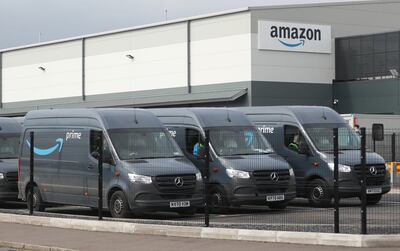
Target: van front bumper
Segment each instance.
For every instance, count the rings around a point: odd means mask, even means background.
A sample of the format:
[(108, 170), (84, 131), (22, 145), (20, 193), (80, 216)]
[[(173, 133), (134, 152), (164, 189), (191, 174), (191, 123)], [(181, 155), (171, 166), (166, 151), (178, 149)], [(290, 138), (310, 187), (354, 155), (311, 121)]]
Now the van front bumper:
[[(286, 192), (265, 193), (261, 193), (241, 194), (234, 194), (230, 201), (232, 205), (266, 205), (280, 203), (285, 203), (290, 201), (296, 197), (296, 191), (284, 191)], [(282, 195), (284, 196), (284, 200), (278, 201), (267, 201), (267, 199), (273, 198), (277, 198), (277, 196), (281, 196)]]
[[(339, 194), (341, 198), (347, 198), (356, 197), (360, 197), (362, 189), (360, 185), (352, 185), (354, 186), (341, 184), (339, 186)], [(384, 184), (386, 185), (376, 186), (369, 186), (365, 187), (368, 189), (373, 188), (381, 188), (382, 190), (382, 195), (388, 193), (391, 189), (390, 183), (389, 185)]]
[[(165, 198), (165, 195), (147, 194), (140, 194), (130, 203), (132, 211), (136, 209), (142, 210), (159, 211), (174, 211), (183, 210), (191, 208), (198, 208), (204, 206), (204, 199), (202, 195), (196, 195), (186, 196), (178, 195)], [(182, 203), (187, 203), (187, 201), (189, 206), (172, 207), (171, 204)]]
[[(361, 186), (360, 181), (357, 176), (356, 176), (351, 173), (347, 174), (346, 173), (344, 174), (340, 174), (339, 183), (339, 194), (341, 198), (361, 197), (360, 196), (362, 191), (362, 187)], [(369, 185), (367, 181), (367, 183), (366, 189), (375, 188), (381, 188), (382, 190), (382, 195), (388, 193), (391, 189), (390, 180), (390, 176), (388, 175), (387, 174), (384, 180), (381, 184), (373, 184)], [(332, 185), (332, 190), (333, 188), (333, 183)]]
[(4, 180), (0, 180), (0, 200), (17, 200), (18, 198), (18, 189), (17, 182), (12, 182)]

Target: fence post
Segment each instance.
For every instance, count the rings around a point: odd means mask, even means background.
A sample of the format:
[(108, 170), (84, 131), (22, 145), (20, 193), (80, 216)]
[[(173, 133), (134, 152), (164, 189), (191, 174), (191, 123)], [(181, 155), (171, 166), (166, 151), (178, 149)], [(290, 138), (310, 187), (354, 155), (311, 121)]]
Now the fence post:
[(209, 130), (206, 130), (205, 133), (205, 140), (204, 144), (205, 154), (205, 163), (204, 182), (204, 189), (205, 207), (205, 211), (204, 209), (205, 215), (205, 227), (209, 227), (209, 215), (210, 211), (209, 204), (209, 177), (210, 173), (209, 168), (210, 160), (209, 141)]
[(391, 159), (392, 163), (391, 184), (395, 183), (394, 182), (394, 176), (396, 173), (396, 135), (397, 134), (393, 133), (391, 139), (391, 152), (392, 154)]
[(361, 234), (367, 234), (367, 200), (366, 187), (366, 183), (367, 177), (366, 179), (367, 172), (366, 167), (367, 169), (366, 162), (366, 132), (365, 128), (361, 128), (361, 169), (362, 177), (360, 183), (361, 181), (361, 230)]
[(30, 178), (29, 185), (30, 183), (29, 190), (29, 199), (28, 197), (29, 203), (29, 214), (32, 215), (33, 215), (33, 204), (34, 195), (33, 197), (34, 187), (34, 145), (34, 133), (32, 130), (30, 133)]
[(334, 232), (339, 234), (339, 183), (339, 172), (338, 168), (339, 162), (339, 156), (338, 135), (338, 128), (334, 128), (333, 130), (334, 144)]
[(102, 131), (99, 131), (98, 138), (99, 136), (99, 146), (98, 165), (98, 220), (102, 220), (103, 216), (103, 135)]

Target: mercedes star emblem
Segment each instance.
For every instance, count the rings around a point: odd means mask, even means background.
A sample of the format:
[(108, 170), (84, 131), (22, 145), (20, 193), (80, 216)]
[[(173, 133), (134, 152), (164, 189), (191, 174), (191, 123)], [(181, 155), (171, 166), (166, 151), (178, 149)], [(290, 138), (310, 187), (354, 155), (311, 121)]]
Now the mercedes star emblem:
[(271, 180), (277, 182), (279, 179), (279, 177), (277, 173), (276, 172), (272, 172), (270, 175)]
[(377, 175), (378, 171), (376, 167), (375, 166), (371, 166), (369, 169), (370, 173), (373, 175)]
[(183, 179), (180, 177), (176, 177), (174, 181), (177, 188), (178, 187), (182, 187), (184, 183)]

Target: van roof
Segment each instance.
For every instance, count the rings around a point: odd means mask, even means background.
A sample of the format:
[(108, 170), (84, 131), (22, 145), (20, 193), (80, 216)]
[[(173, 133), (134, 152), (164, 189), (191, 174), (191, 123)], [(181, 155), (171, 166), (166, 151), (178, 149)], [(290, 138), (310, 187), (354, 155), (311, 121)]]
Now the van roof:
[(328, 107), (320, 106), (255, 106), (253, 107), (238, 107), (237, 110), (241, 111), (247, 115), (289, 115), (295, 119), (301, 124), (326, 123), (347, 123), (337, 112), (332, 109)]
[(0, 117), (0, 134), (5, 133), (21, 133), (22, 129), (22, 127), (21, 125), (16, 119), (12, 118)]
[[(97, 120), (103, 123), (103, 126), (108, 129), (117, 128), (161, 128), (163, 127), (161, 123), (154, 114), (143, 109), (125, 108), (83, 108), (79, 109), (53, 109), (37, 110), (28, 112), (25, 117), (24, 125), (37, 125), (39, 120), (46, 120), (45, 126), (53, 124), (50, 119), (70, 119), (89, 118)], [(65, 123), (58, 120), (54, 120), (54, 124), (59, 125)]]
[(241, 112), (230, 108), (162, 108), (158, 109), (149, 109), (149, 111), (153, 112), (156, 116), (161, 117), (186, 117), (191, 118), (197, 122), (202, 128), (213, 127), (238, 126), (236, 127), (245, 126), (253, 126), (249, 119)]

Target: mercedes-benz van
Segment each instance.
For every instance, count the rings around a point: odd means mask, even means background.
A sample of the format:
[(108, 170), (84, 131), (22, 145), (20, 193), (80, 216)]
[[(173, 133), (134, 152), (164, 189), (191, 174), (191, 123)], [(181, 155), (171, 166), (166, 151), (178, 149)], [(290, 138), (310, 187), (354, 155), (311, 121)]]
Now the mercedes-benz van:
[[(99, 130), (103, 133), (103, 173), (104, 201), (103, 208), (109, 209), (113, 217), (127, 217), (130, 212), (157, 211), (172, 210), (183, 214), (194, 213), (195, 207), (203, 205), (203, 187), (201, 175), (194, 165), (185, 157), (166, 129), (152, 113), (139, 109), (53, 109), (28, 112), (24, 121), (19, 154), (20, 158), (19, 179), (19, 197), (23, 200), (27, 200), (30, 186), (34, 186), (33, 191), (33, 206), (35, 210), (43, 210), (47, 204), (63, 204), (78, 205), (96, 208), (98, 201), (98, 182)], [(30, 131), (34, 133), (34, 184), (29, 184)]]
[[(360, 197), (361, 185), (360, 137), (337, 112), (327, 107), (313, 106), (266, 106), (264, 107), (248, 107), (234, 108), (247, 115), (269, 141), (280, 155), (287, 159), (293, 168), (296, 176), (298, 195), (309, 199), (310, 203), (315, 206), (328, 206), (331, 202), (333, 194), (333, 128), (338, 128), (339, 138), (339, 192), (341, 198)], [(376, 153), (368, 151), (366, 157), (367, 169), (367, 200), (369, 204), (375, 204), (379, 202), (383, 194), (387, 193), (391, 190), (390, 177), (383, 158)]]
[(17, 185), (18, 173), (17, 171), (18, 167), (18, 158), (19, 140), (21, 133), (22, 128), (19, 122), (12, 118), (0, 118), (0, 203), (3, 201), (17, 200), (18, 196), (18, 189)]
[(187, 157), (205, 174), (205, 164), (204, 155), (200, 149), (204, 147), (205, 131), (209, 129), (209, 136), (210, 142), (209, 146), (211, 159), (210, 166), (210, 195), (212, 208), (216, 211), (221, 211), (232, 205), (258, 204), (267, 205), (275, 209), (284, 209), (288, 202), (296, 196), (293, 170), (285, 160), (275, 153), (271, 147), (245, 115), (237, 111), (224, 108), (166, 108), (164, 109), (150, 109), (166, 126)]

